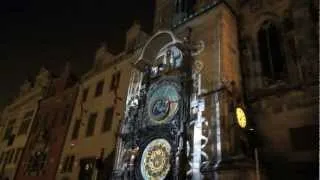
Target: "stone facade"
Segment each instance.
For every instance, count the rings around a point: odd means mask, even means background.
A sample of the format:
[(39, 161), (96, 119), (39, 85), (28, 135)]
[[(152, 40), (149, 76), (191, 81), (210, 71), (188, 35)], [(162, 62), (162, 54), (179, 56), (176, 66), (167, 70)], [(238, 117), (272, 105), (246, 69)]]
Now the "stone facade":
[(52, 79), (44, 98), (39, 103), (38, 110), (31, 128), (31, 132), (23, 151), (19, 165), (14, 179), (24, 179), (22, 180), (33, 179), (44, 179), (51, 180), (55, 179), (56, 171), (57, 171), (62, 149), (69, 126), (73, 110), (73, 107), (78, 91), (77, 79), (71, 73), (69, 64), (67, 64), (60, 76)]
[(27, 80), (21, 86), (19, 95), (10, 104), (6, 106), (2, 113), (1, 120), (1, 135), (0, 133), (1, 141), (0, 145), (1, 159), (1, 177), (7, 177), (12, 180), (14, 176), (21, 158), (21, 155), (31, 131), (31, 125), (36, 114), (38, 110), (38, 105), (39, 101), (43, 98), (48, 87), (50, 79), (50, 74), (45, 68), (41, 68), (39, 73), (36, 78), (34, 82)]
[[(247, 102), (252, 112), (250, 117), (255, 124), (258, 132), (260, 158), (263, 169), (264, 168), (270, 179), (279, 179), (283, 178), (298, 179), (316, 179), (317, 169), (317, 159), (318, 135), (317, 131), (318, 123), (318, 72), (318, 36), (315, 30), (318, 25), (311, 17), (317, 11), (312, 1), (289, 1), (283, 0), (281, 1), (249, 1), (243, 3), (240, 7), (239, 23), (242, 60), (242, 71)], [(284, 77), (277, 79), (264, 80), (263, 61), (261, 57), (262, 50), (258, 48), (261, 44), (258, 35), (260, 29), (266, 21), (273, 22), (280, 36), (279, 41), (283, 60), (285, 64)], [(303, 143), (307, 138), (309, 143)]]
[[(256, 1), (252, 0), (234, 1), (224, 1), (224, 7), (213, 8), (214, 4), (219, 4), (221, 1), (175, 1), (157, 0), (155, 4), (154, 34), (165, 30), (172, 31), (177, 38), (200, 50), (194, 57), (200, 67), (202, 76), (201, 80), (203, 93), (210, 93), (225, 83), (234, 82), (236, 91), (236, 103), (246, 107), (248, 118), (248, 128), (241, 130), (234, 128), (233, 115), (228, 106), (229, 100), (234, 98), (222, 92), (220, 109), (221, 121), (221, 146), (223, 159), (235, 155), (240, 151), (244, 152), (253, 159), (259, 158), (260, 172), (260, 178), (277, 179), (289, 177), (293, 179), (317, 179), (316, 177), (318, 137), (317, 129), (318, 123), (318, 50), (318, 7), (316, 1), (289, 1), (285, 0), (277, 1)], [(232, 179), (239, 175), (236, 171), (230, 172), (222, 170), (220, 174), (223, 179)], [(210, 150), (213, 160), (217, 154), (217, 148), (214, 144), (207, 150)], [(204, 113), (204, 117), (208, 119), (216, 113), (207, 108)], [(246, 135), (249, 139), (244, 140), (247, 147), (240, 148), (239, 139)], [(156, 53), (158, 47), (156, 44), (147, 50), (152, 54)], [(209, 126), (215, 127), (218, 126), (209, 120)], [(139, 64), (142, 67), (149, 62), (143, 61)], [(206, 104), (214, 106), (210, 100), (206, 100)], [(304, 139), (310, 139), (307, 144)], [(215, 138), (211, 142), (217, 143)]]
[[(133, 67), (129, 64), (135, 60), (138, 55), (136, 49), (131, 49), (138, 47), (140, 42), (145, 40), (146, 34), (140, 30), (140, 24), (134, 23), (127, 33), (127, 40), (125, 52), (116, 55), (110, 54), (104, 44), (97, 52), (94, 65), (90, 71), (84, 75), (81, 79), (79, 94), (76, 101), (73, 115), (71, 119), (71, 123), (62, 152), (60, 163), (57, 173), (57, 179), (80, 179), (91, 178), (104, 179), (111, 176), (112, 168), (114, 160), (119, 124), (123, 117), (126, 96)], [(96, 159), (101, 164), (96, 166)]]

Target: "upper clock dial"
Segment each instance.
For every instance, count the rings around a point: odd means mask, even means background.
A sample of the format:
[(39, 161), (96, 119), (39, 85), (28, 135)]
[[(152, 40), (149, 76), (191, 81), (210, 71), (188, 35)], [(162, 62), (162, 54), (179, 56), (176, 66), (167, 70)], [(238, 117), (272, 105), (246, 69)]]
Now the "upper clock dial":
[(149, 92), (147, 102), (148, 100), (148, 114), (152, 122), (160, 124), (163, 123), (167, 122), (169, 120), (174, 116), (178, 109), (179, 103), (178, 104), (179, 98), (179, 96), (177, 91), (175, 87), (171, 85), (162, 85), (157, 88), (152, 90)]

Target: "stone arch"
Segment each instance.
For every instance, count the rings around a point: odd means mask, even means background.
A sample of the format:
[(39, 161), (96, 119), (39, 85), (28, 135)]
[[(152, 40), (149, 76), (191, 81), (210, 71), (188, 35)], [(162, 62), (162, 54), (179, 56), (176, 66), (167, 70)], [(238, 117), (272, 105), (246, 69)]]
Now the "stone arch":
[(253, 27), (254, 27), (253, 30), (254, 39), (256, 39), (257, 35), (258, 32), (260, 28), (265, 21), (269, 21), (273, 23), (277, 28), (281, 29), (281, 21), (280, 23), (281, 19), (280, 16), (277, 15), (277, 14), (269, 12), (265, 12), (260, 14), (256, 17), (258, 17), (256, 22)]

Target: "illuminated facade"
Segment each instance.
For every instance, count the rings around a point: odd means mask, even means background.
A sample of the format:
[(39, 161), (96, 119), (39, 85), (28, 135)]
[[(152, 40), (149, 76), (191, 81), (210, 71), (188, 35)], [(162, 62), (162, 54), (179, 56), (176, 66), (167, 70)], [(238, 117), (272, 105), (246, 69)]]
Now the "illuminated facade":
[[(127, 95), (124, 118), (120, 126), (113, 175), (113, 179), (269, 179), (289, 177), (296, 179), (313, 178), (317, 171), (316, 133), (318, 96), (318, 70), (317, 61), (318, 43), (314, 40), (318, 38), (316, 13), (316, 1), (230, 1), (207, 0), (203, 1), (181, 1), (155, 0), (154, 33), (144, 46), (134, 65), (136, 76), (132, 76)], [(305, 143), (301, 138), (310, 139), (310, 143)]]
[[(0, 131), (2, 140), (0, 144), (1, 161), (0, 172), (9, 178), (13, 178), (18, 165), (17, 179), (57, 179), (61, 180), (112, 179), (224, 179), (318, 179), (317, 140), (319, 83), (318, 54), (318, 1), (312, 0), (175, 0), (156, 0), (152, 35), (148, 36), (141, 29), (137, 22), (127, 31), (125, 50), (117, 55), (112, 55), (104, 44), (97, 50), (94, 65), (81, 79), (78, 84), (54, 96), (47, 97), (38, 104), (49, 81), (49, 73), (42, 69), (37, 79), (35, 88), (30, 91), (30, 83), (25, 83), (21, 89), (21, 96), (1, 112)], [(72, 82), (62, 78), (56, 84), (59, 88)], [(33, 118), (40, 120), (32, 125), (34, 134), (27, 140)], [(55, 126), (48, 132), (49, 127), (59, 121), (61, 125)], [(52, 116), (46, 121), (47, 113), (52, 111)], [(64, 95), (71, 95), (64, 99)]]
[(21, 157), (23, 151), (28, 138), (31, 131), (31, 125), (33, 122), (34, 117), (37, 112), (38, 108), (38, 103), (43, 97), (48, 87), (50, 78), (49, 73), (45, 68), (41, 68), (39, 73), (36, 78), (34, 83), (26, 80), (20, 88), (20, 94), (15, 98), (11, 104), (7, 105), (2, 113), (1, 126), (1, 132), (0, 136), (1, 140), (0, 145), (0, 164), (0, 173), (2, 177), (8, 177), (9, 179), (13, 179), (20, 161)]
[(145, 40), (146, 34), (140, 30), (140, 26), (136, 23), (127, 31), (127, 40), (125, 52), (121, 53), (116, 56), (107, 51), (106, 45), (103, 45), (97, 50), (94, 64), (90, 71), (82, 77), (78, 96), (76, 101), (73, 115), (71, 119), (71, 123), (62, 152), (62, 155), (57, 173), (57, 179), (104, 179), (111, 176), (114, 159), (116, 140), (119, 127), (119, 123), (123, 116), (123, 111), (131, 74), (130, 73), (132, 69), (131, 65), (138, 56), (138, 52), (132, 49), (141, 41)]
[[(248, 153), (239, 148), (239, 143), (248, 146), (248, 139), (245, 133), (249, 126), (241, 128), (234, 116), (236, 106), (244, 107), (241, 95), (241, 78), (239, 60), (237, 29), (236, 19), (230, 7), (222, 2), (208, 4), (192, 17), (186, 16), (193, 4), (183, 4), (184, 8), (179, 8), (183, 1), (176, 3), (179, 14), (166, 12), (175, 6), (172, 1), (161, 1), (160, 9), (156, 9), (155, 23), (160, 22), (154, 27), (166, 28), (174, 22), (179, 23), (171, 30), (158, 30), (145, 44), (139, 57), (135, 63), (137, 73), (140, 73), (140, 79), (132, 80), (127, 99), (126, 115), (121, 128), (113, 178), (118, 179), (124, 178), (131, 179), (185, 179), (189, 178), (196, 179), (224, 179), (241, 177), (245, 179), (255, 179), (255, 163)], [(172, 21), (162, 21), (163, 19), (170, 20), (172, 16)]]
[(60, 75), (51, 79), (50, 84), (44, 98), (39, 103), (39, 107), (34, 119), (35, 119), (31, 126), (31, 132), (21, 156), (21, 160), (18, 166), (16, 174), (14, 179), (19, 180), (54, 180), (61, 155), (61, 151), (63, 147), (70, 122), (70, 118), (72, 114), (74, 104), (78, 91), (77, 79), (71, 72), (68, 62)]

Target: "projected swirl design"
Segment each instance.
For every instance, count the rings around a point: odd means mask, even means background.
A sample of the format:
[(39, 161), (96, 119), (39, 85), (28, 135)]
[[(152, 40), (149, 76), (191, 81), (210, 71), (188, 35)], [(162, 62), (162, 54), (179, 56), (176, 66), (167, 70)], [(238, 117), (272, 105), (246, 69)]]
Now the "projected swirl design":
[(167, 84), (169, 85), (163, 85), (154, 90), (151, 90), (148, 95), (148, 114), (152, 122), (159, 124), (164, 123), (170, 120), (175, 114), (177, 112), (179, 103), (178, 104), (179, 97), (178, 93), (175, 87), (171, 85)]
[(152, 141), (151, 141), (146, 147), (143, 152), (140, 164), (140, 168), (142, 176), (145, 180), (160, 180), (164, 179), (167, 175), (170, 169), (170, 155), (171, 147), (168, 141), (164, 139), (156, 139)]

